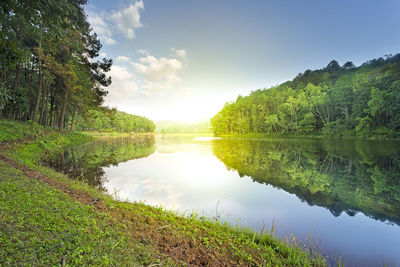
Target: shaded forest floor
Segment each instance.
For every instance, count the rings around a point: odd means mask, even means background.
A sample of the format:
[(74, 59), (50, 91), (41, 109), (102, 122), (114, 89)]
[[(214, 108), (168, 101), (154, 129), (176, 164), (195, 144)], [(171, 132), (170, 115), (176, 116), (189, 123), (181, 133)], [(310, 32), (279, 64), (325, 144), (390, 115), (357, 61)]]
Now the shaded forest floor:
[(221, 222), (200, 217), (195, 214), (184, 216), (165, 210), (140, 203), (121, 202), (106, 193), (77, 180), (73, 180), (40, 164), (40, 159), (64, 145), (70, 145), (85, 142), (91, 138), (78, 133), (63, 135), (35, 126), (0, 120), (0, 195), (0, 264), (27, 265), (138, 265), (151, 266), (166, 265), (231, 266), (275, 265), (284, 266), (318, 266), (325, 265), (325, 261), (318, 255), (310, 255), (302, 251), (299, 246), (280, 241), (269, 232), (257, 233), (248, 229), (233, 227)]

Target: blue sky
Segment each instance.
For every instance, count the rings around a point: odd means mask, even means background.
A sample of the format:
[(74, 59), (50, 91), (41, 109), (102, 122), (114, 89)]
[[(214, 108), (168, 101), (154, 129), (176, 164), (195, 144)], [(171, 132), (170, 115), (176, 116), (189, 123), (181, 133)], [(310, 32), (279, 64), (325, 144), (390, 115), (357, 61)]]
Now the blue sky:
[(89, 0), (86, 10), (89, 20), (103, 44), (102, 55), (115, 60), (110, 74), (114, 82), (108, 89), (109, 93), (104, 104), (134, 114), (143, 115), (153, 120), (195, 121), (209, 119), (228, 101), (234, 101), (239, 94), (247, 95), (253, 90), (269, 87), (291, 79), (304, 70), (323, 68), (334, 58), (342, 64), (349, 60), (358, 65), (368, 60), (389, 54), (400, 53), (400, 1), (344, 0), (329, 1), (313, 0), (296, 1), (282, 0), (249, 1), (223, 0), (145, 0), (141, 1), (121, 0)]

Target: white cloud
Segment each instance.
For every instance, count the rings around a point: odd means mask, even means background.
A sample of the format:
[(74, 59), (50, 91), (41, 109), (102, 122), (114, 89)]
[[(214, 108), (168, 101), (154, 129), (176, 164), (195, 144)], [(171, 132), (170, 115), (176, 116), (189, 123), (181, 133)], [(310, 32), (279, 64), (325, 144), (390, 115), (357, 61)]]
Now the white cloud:
[[(106, 98), (106, 104), (111, 105), (124, 102), (131, 97), (140, 94), (145, 96), (149, 96), (155, 94), (163, 94), (164, 91), (181, 82), (180, 74), (185, 65), (180, 57), (186, 54), (185, 50), (173, 50), (175, 55), (172, 57), (155, 57), (145, 50), (139, 50), (138, 52), (140, 55), (138, 59), (134, 61), (126, 56), (118, 56), (115, 61), (119, 63), (112, 66), (111, 70), (108, 74), (112, 77), (112, 85), (108, 88), (109, 94)], [(180, 51), (178, 54), (174, 51)]]
[(141, 49), (137, 51), (138, 53), (146, 55), (149, 55), (148, 51)]
[(141, 19), (140, 10), (144, 9), (144, 5), (143, 0), (139, 0), (124, 9), (110, 13), (105, 11), (98, 13), (91, 11), (87, 11), (88, 17), (88, 21), (93, 29), (97, 34), (102, 42), (108, 45), (112, 45), (116, 43), (116, 41), (113, 36), (114, 36), (116, 32), (119, 32), (127, 38), (131, 39), (135, 37), (135, 30), (142, 27)]
[(124, 67), (120, 66), (114, 64), (111, 68), (110, 72), (108, 72), (112, 79), (112, 83), (107, 89), (109, 93), (106, 98), (106, 104), (111, 106), (116, 105), (121, 101), (133, 96), (137, 93), (138, 89), (137, 84), (133, 81), (134, 75), (130, 72)]
[(139, 10), (144, 9), (144, 5), (142, 0), (138, 1), (133, 4), (131, 4), (125, 9), (120, 11), (114, 12), (111, 16), (112, 21), (114, 22), (118, 30), (119, 31), (128, 38), (130, 39), (134, 38), (135, 34), (135, 29), (142, 27), (142, 25), (140, 21), (140, 15)]
[(178, 50), (174, 48), (171, 49), (174, 54), (182, 59), (185, 59), (186, 57), (186, 51), (184, 50)]
[[(183, 66), (182, 62), (175, 58), (167, 58), (165, 57), (157, 58), (151, 55), (145, 50), (139, 50), (138, 52), (144, 55), (144, 56), (138, 59), (138, 62), (134, 62), (133, 65), (136, 73), (144, 78), (144, 81), (142, 94), (146, 95), (150, 95), (154, 93), (161, 93), (165, 90), (171, 88), (171, 86), (180, 82), (181, 80), (178, 76), (179, 71), (182, 70)], [(184, 50), (179, 50), (184, 52)]]
[(121, 63), (127, 62), (131, 62), (131, 61), (128, 57), (124, 56), (119, 56), (116, 58), (116, 62), (123, 62)]
[(102, 40), (106, 43), (104, 44), (111, 45), (112, 45), (116, 43), (116, 41), (110, 37), (106, 36), (103, 36)]
[(99, 57), (103, 58), (107, 56), (107, 54), (103, 52), (99, 54)]
[(177, 50), (176, 52), (177, 56), (182, 57), (180, 58), (185, 58), (186, 56), (186, 51), (184, 50)]
[(93, 31), (97, 34), (101, 41), (108, 45), (111, 45), (116, 43), (116, 42), (112, 37), (112, 31), (110, 25), (99, 15), (93, 12), (88, 12), (88, 21), (93, 29)]

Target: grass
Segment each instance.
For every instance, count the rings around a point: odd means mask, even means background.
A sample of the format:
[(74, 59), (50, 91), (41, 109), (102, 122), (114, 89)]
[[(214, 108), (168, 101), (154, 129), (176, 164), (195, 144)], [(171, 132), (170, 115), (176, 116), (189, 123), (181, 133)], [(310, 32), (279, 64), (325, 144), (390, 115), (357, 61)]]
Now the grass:
[(90, 136), (79, 132), (69, 132), (62, 134), (50, 128), (46, 128), (36, 123), (28, 122), (11, 121), (5, 120), (0, 119), (0, 143), (4, 142), (8, 142), (26, 140), (35, 140), (34, 144), (35, 144), (41, 147), (41, 151), (53, 151), (67, 146), (74, 145), (87, 142), (94, 138)]
[(86, 265), (111, 265), (144, 264), (152, 263), (153, 254), (151, 247), (147, 247), (138, 242), (129, 242), (129, 236), (125, 235), (119, 222), (105, 213), (97, 213), (92, 206), (84, 205), (48, 185), (26, 177), (20, 170), (7, 166), (2, 160), (0, 162), (0, 265), (58, 265), (62, 262), (73, 266)]
[(4, 120), (0, 120), (0, 142), (8, 142), (15, 141), (23, 139), (32, 138), (34, 138), (37, 133), (40, 132), (40, 127), (36, 125), (30, 123), (26, 123), (13, 121)]
[(198, 216), (195, 213), (190, 216), (183, 216), (160, 207), (153, 207), (143, 204), (137, 202), (134, 206), (130, 203), (114, 202), (115, 207), (124, 210), (129, 210), (146, 217), (150, 216), (167, 225), (171, 225), (175, 231), (201, 243), (209, 250), (216, 250), (223, 255), (230, 255), (240, 264), (287, 266), (322, 266), (326, 263), (318, 254), (310, 255), (301, 250), (301, 248), (292, 242), (284, 242), (274, 237), (272, 231), (255, 232), (254, 230), (238, 226), (234, 227), (226, 223)]
[[(60, 134), (49, 130), (39, 128), (34, 134), (29, 135), (29, 127), (38, 127), (0, 120), (0, 132), (2, 133), (6, 124), (9, 129), (2, 140), (8, 141), (31, 137), (36, 139), (32, 141), (13, 144), (11, 150), (5, 150), (0, 153), (21, 164), (28, 167), (58, 183), (65, 185), (66, 191), (79, 192), (89, 195), (94, 199), (101, 199), (105, 209), (97, 210), (92, 206), (82, 204), (70, 196), (46, 184), (25, 176), (23, 172), (0, 161), (0, 264), (23, 265), (57, 265), (63, 260), (72, 265), (146, 265), (151, 264), (172, 265), (185, 263), (227, 265), (235, 264), (287, 266), (326, 266), (325, 260), (317, 254), (310, 255), (303, 251), (295, 242), (278, 240), (272, 235), (273, 229), (259, 233), (249, 229), (231, 226), (223, 222), (201, 217), (194, 213), (188, 217), (159, 207), (154, 207), (141, 203), (122, 202), (107, 193), (76, 180), (72, 180), (60, 173), (40, 165), (40, 160), (53, 150), (61, 149), (62, 146), (78, 144), (92, 139), (81, 133)], [(21, 130), (28, 133), (12, 134)]]

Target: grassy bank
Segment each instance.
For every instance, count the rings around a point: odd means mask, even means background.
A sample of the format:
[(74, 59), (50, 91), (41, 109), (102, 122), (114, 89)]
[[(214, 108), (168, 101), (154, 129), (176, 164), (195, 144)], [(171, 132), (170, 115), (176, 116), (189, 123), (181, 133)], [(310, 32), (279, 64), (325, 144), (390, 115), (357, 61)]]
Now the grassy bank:
[(82, 204), (61, 191), (56, 189), (50, 185), (28, 177), (21, 170), (8, 166), (0, 160), (0, 211), (1, 215), (0, 240), (0, 264), (23, 265), (57, 265), (62, 262), (77, 266), (82, 265), (95, 265), (126, 264), (130, 263), (145, 264), (151, 263), (152, 253), (152, 248), (127, 240), (128, 236), (124, 234), (123, 227), (119, 222), (105, 213), (98, 213), (93, 206)]
[(63, 262), (73, 265), (129, 265), (149, 265), (153, 264), (168, 265), (192, 264), (197, 265), (246, 265), (317, 266), (326, 264), (318, 255), (310, 255), (304, 252), (293, 242), (283, 242), (273, 237), (271, 230), (260, 233), (228, 225), (218, 221), (199, 217), (195, 214), (186, 217), (158, 207), (153, 207), (140, 203), (121, 202), (106, 193), (40, 165), (40, 159), (63, 146), (77, 144), (91, 139), (86, 135), (79, 133), (61, 134), (32, 125), (21, 124), (13, 122), (0, 121), (1, 141), (13, 141), (30, 138), (30, 141), (8, 144), (2, 143), (0, 165), (0, 264), (56, 265)]

